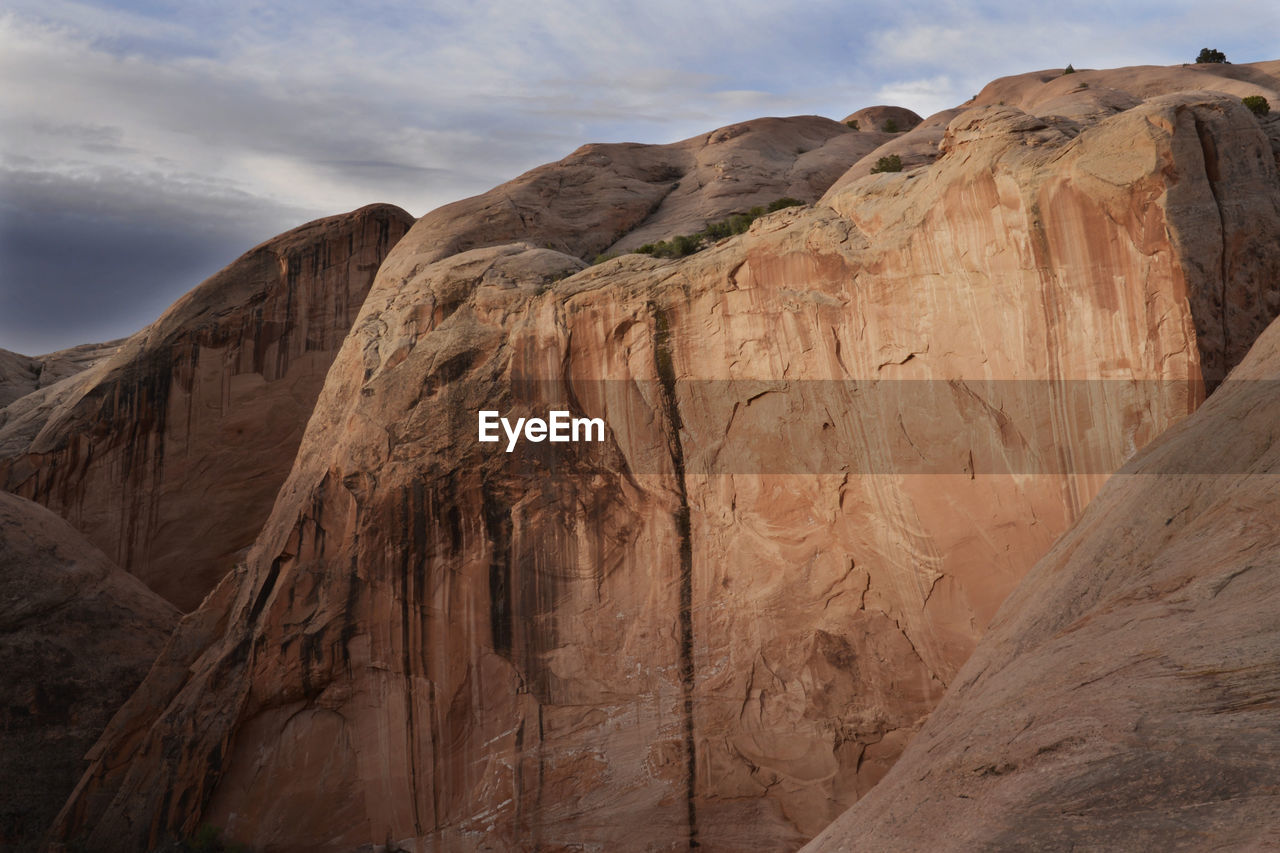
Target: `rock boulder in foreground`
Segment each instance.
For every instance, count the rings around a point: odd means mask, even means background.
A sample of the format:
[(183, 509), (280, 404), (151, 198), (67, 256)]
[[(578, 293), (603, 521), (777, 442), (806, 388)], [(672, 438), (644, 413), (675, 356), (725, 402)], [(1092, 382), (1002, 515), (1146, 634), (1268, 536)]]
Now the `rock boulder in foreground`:
[(84, 757), (114, 713), (141, 682), (178, 619), (178, 611), (119, 568), (64, 521), (31, 501), (0, 491), (0, 683), (0, 850), (32, 850), (85, 770)]

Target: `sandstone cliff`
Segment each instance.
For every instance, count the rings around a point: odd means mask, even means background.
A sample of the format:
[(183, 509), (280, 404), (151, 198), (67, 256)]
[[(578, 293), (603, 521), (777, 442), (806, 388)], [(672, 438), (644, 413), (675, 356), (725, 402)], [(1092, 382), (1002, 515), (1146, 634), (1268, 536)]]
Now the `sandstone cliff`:
[(0, 492), (0, 673), (0, 791), (0, 849), (18, 851), (33, 849), (84, 771), (83, 757), (114, 713), (144, 677), (177, 619), (176, 610), (119, 568), (52, 512), (24, 499)]
[(114, 354), (89, 369), (16, 400), (6, 408), (0, 426), (0, 486), (44, 504), (65, 517), (91, 541), (156, 591), (185, 610), (194, 608), (256, 535), (287, 472), (330, 364), (361, 305), (382, 259), (413, 222), (400, 208), (380, 205), (310, 223), (256, 247), (180, 300), (156, 322), (119, 345)]
[(1068, 849), (1271, 850), (1280, 832), (1280, 625), (1274, 616), (1280, 604), (1280, 490), (1280, 445), (1275, 440), (1280, 411), (1280, 328), (1280, 322), (1267, 329), (1247, 358), (1198, 412), (1151, 444), (1109, 481), (1077, 525), (1040, 561), (1009, 599), (947, 696), (886, 779), (804, 850), (811, 851), (1064, 850)]
[[(638, 146), (584, 151), (487, 194), (423, 217), (389, 256), (329, 374), (293, 468), (259, 537), (108, 730), (57, 831), (107, 849), (141, 848), (209, 821), (264, 850), (341, 850), (392, 839), (443, 849), (795, 849), (875, 785), (950, 684), (1007, 593), (1131, 453), (1187, 414), (1278, 310), (1280, 190), (1269, 132), (1231, 95), (1174, 89), (1105, 116), (1037, 116), (1010, 105), (978, 106), (889, 139), (885, 146), (937, 144), (919, 168), (871, 176), (871, 150), (813, 206), (760, 219), (748, 233), (676, 262), (631, 255), (584, 269), (582, 258), (631, 239), (648, 226), (694, 231), (724, 199), (663, 220), (668, 178), (623, 174), (633, 193), (600, 192), (620, 159), (639, 163)], [(476, 441), (477, 409), (532, 416), (559, 406), (607, 422), (606, 442), (574, 445), (528, 444), (510, 454)], [(716, 131), (698, 150), (749, 138)]]

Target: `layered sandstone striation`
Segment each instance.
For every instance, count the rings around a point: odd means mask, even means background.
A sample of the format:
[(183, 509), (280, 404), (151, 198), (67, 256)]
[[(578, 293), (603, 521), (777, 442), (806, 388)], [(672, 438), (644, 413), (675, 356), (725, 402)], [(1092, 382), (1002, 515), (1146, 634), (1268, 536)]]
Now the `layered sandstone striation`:
[[(795, 849), (878, 783), (951, 683), (1004, 598), (1127, 457), (1200, 404), (1205, 385), (1234, 363), (1279, 308), (1280, 187), (1268, 129), (1229, 94), (1171, 91), (1095, 119), (1035, 115), (1006, 103), (963, 110), (888, 141), (937, 136), (930, 161), (897, 174), (845, 174), (813, 205), (759, 219), (749, 232), (679, 261), (629, 255), (587, 268), (583, 259), (662, 222), (664, 237), (701, 228), (706, 208), (664, 219), (662, 177), (647, 206), (601, 188), (640, 148), (587, 149), (487, 194), (425, 216), (389, 255), (327, 379), (290, 474), (256, 543), (194, 616), (105, 735), (56, 832), (105, 850), (142, 849), (208, 821), (262, 850), (344, 850), (391, 840), (422, 849)], [(532, 417), (559, 407), (607, 423), (605, 442), (502, 446), (477, 443), (477, 410)], [(697, 143), (698, 152), (750, 138), (717, 131)]]
[(114, 713), (144, 677), (178, 618), (177, 610), (120, 569), (65, 522), (40, 505), (0, 491), (0, 672), (0, 791), (0, 850), (32, 850), (83, 773), (83, 757)]
[(947, 696), (889, 775), (869, 795), (827, 829), (805, 851), (1002, 850), (1061, 849), (1270, 850), (1280, 829), (1280, 658), (1278, 558), (1280, 551), (1280, 445), (1274, 440), (1280, 410), (1280, 324), (1271, 325), (1245, 360), (1197, 413), (1153, 442), (1109, 481), (1075, 527), (1038, 563), (1008, 600)]
[(260, 245), (189, 293), (153, 324), (119, 345), (110, 358), (10, 403), (0, 424), (0, 486), (46, 505), (63, 516), (123, 567), (183, 609), (193, 609), (255, 537), (288, 470), (327, 370), (364, 299), (380, 263), (413, 221), (407, 213), (391, 205), (377, 205), (310, 223)]

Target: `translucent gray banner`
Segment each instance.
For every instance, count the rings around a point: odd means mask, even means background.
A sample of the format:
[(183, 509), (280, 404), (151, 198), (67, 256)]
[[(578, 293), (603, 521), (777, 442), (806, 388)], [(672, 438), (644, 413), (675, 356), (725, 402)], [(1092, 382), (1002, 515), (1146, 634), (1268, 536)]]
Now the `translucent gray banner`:
[[(480, 452), (554, 471), (603, 467), (639, 474), (833, 474), (964, 475), (1111, 474), (1162, 432), (1191, 414), (1204, 400), (1204, 384), (1194, 381), (1108, 379), (1102, 380), (663, 380), (523, 379), (511, 380), (492, 401), (470, 413), (469, 424), (455, 408), (448, 419), (460, 442), (468, 441)], [(1182, 473), (1226, 473), (1222, 459), (1190, 459), (1173, 465)], [(1252, 383), (1267, 394), (1280, 391), (1280, 382)]]

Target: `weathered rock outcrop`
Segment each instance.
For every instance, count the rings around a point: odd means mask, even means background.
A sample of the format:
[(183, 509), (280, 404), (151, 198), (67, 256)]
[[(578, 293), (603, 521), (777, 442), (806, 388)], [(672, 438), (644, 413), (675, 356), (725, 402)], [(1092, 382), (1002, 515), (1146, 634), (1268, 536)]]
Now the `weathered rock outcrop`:
[(182, 609), (194, 608), (256, 535), (288, 470), (327, 370), (360, 307), (382, 259), (413, 222), (408, 214), (393, 206), (379, 205), (310, 223), (256, 247), (177, 302), (159, 320), (121, 344), (114, 354), (91, 368), (11, 403), (0, 426), (0, 485), (59, 512), (118, 563)]
[(30, 501), (0, 492), (0, 673), (0, 797), (0, 850), (33, 850), (85, 769), (83, 757), (113, 714), (144, 677), (178, 618), (177, 610), (120, 569), (57, 516)]
[(910, 130), (921, 124), (923, 120), (917, 113), (905, 108), (887, 105), (878, 105), (863, 108), (847, 116), (843, 121), (846, 125), (854, 123), (860, 131), (878, 131), (886, 133), (896, 133)]
[[(416, 227), (419, 260), (424, 263), (470, 249), (526, 240), (585, 259), (631, 250), (647, 242), (702, 230), (709, 223), (786, 196), (810, 203), (820, 197), (845, 170), (892, 135), (884, 133), (856, 133), (843, 124), (815, 116), (754, 119), (669, 145), (589, 144), (560, 161), (537, 168), (485, 194), (447, 205), (426, 215)], [(439, 242), (426, 250), (428, 235)]]
[(1055, 109), (1065, 105), (1093, 100), (1102, 108), (1089, 115), (1114, 114), (1147, 99), (1181, 91), (1218, 92), (1238, 98), (1260, 94), (1270, 98), (1276, 96), (1280, 74), (1280, 59), (1247, 64), (1186, 64), (1179, 66), (1138, 66), (1115, 69), (1084, 69), (1065, 75), (1058, 69), (1040, 71), (1000, 78), (985, 86), (966, 106), (1011, 105), (1038, 115), (1054, 114)]
[(7, 419), (4, 409), (15, 400), (89, 368), (113, 354), (123, 341), (119, 340), (105, 343), (81, 345), (41, 356), (31, 357), (0, 349), (0, 427)]
[[(293, 469), (259, 538), (110, 728), (58, 830), (107, 850), (141, 848), (207, 820), (264, 850), (347, 850), (365, 843), (421, 839), (420, 849), (795, 849), (880, 780), (951, 682), (1007, 593), (1127, 457), (1200, 403), (1203, 376), (1229, 367), (1279, 307), (1280, 185), (1267, 133), (1235, 97), (1194, 93), (1154, 97), (1123, 113), (1084, 122), (996, 106), (961, 112), (941, 129), (937, 159), (927, 167), (836, 182), (817, 205), (760, 219), (749, 233), (677, 262), (630, 255), (585, 269), (582, 259), (617, 239), (613, 197), (594, 213), (574, 180), (538, 208), (503, 203), (504, 188), (423, 218), (390, 255), (327, 379)], [(477, 410), (529, 417), (558, 407), (607, 424), (601, 443), (500, 445), (477, 443)], [(512, 198), (537, 198), (550, 172), (536, 170), (511, 189)]]
[(12, 401), (33, 391), (38, 387), (39, 370), (33, 358), (5, 350), (0, 350), (0, 411)]
[(813, 842), (805, 851), (1072, 850), (1272, 850), (1280, 833), (1280, 503), (1280, 441), (1280, 324), (1272, 324), (1246, 359), (1197, 413), (1152, 443), (1108, 482), (1076, 526), (1038, 563), (1008, 600), (941, 705), (882, 783)]

